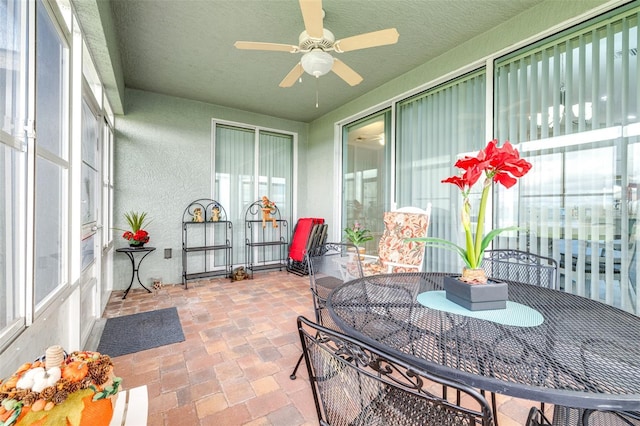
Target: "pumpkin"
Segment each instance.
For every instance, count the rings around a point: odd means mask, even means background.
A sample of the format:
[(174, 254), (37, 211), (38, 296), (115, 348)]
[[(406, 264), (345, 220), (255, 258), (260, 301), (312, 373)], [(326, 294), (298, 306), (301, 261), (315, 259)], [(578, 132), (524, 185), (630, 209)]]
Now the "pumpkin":
[(45, 371), (43, 367), (39, 367), (28, 371), (18, 382), (16, 386), (22, 389), (30, 389), (34, 392), (40, 392), (44, 389), (55, 385), (61, 377), (61, 371), (59, 367), (54, 367)]
[(86, 362), (78, 361), (73, 361), (66, 366), (62, 371), (62, 377), (72, 382), (76, 382), (80, 381), (85, 378), (88, 373), (89, 368)]
[[(91, 389), (84, 389), (72, 393), (63, 404), (55, 405), (47, 411), (47, 405), (44, 400), (35, 407), (35, 404), (30, 407), (24, 407), (20, 415), (17, 420), (17, 425), (24, 424), (38, 426), (64, 425), (71, 426), (109, 426), (113, 413), (113, 403), (112, 398), (107, 398), (93, 401), (94, 393)], [(37, 412), (34, 407), (39, 409)]]

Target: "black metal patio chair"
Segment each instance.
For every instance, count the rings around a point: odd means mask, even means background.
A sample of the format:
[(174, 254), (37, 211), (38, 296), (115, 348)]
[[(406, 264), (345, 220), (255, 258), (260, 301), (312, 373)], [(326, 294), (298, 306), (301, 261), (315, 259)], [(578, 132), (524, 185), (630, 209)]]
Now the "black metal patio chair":
[(489, 278), (512, 280), (553, 289), (557, 289), (558, 277), (558, 262), (554, 259), (528, 252), (510, 249), (494, 249), (485, 251), (485, 255), (482, 261), (482, 266)]
[[(501, 279), (517, 281), (524, 283), (553, 289), (557, 289), (558, 281), (558, 262), (554, 259), (529, 252), (512, 249), (495, 249), (491, 250), (485, 250), (484, 257), (481, 264), (488, 277), (496, 279)], [(497, 410), (497, 406), (495, 393), (491, 393), (491, 401), (494, 412)], [(544, 404), (540, 404), (541, 409), (544, 410)]]
[(526, 426), (640, 426), (640, 413), (634, 412), (625, 412), (609, 410), (597, 410), (572, 408), (561, 406), (554, 406), (554, 410), (552, 420), (548, 419), (541, 410), (536, 407), (532, 407), (528, 416)]
[[(332, 289), (349, 280), (363, 277), (361, 261), (356, 246), (348, 243), (338, 243), (328, 242), (312, 248), (305, 256), (309, 271), (310, 287), (314, 308), (315, 318), (317, 323), (333, 329), (339, 330), (328, 314), (325, 307), (327, 298)], [(291, 380), (295, 380), (297, 371), (303, 359), (303, 354), (301, 354), (290, 376)]]
[[(396, 426), (413, 425), (475, 425), (490, 426), (494, 424), (493, 414), (485, 398), (473, 388), (414, 367), (391, 355), (356, 339), (314, 323), (303, 317), (298, 317), (297, 323), (313, 396), (320, 425), (332, 426), (361, 425), (392, 425)], [(447, 400), (442, 394), (442, 390), (448, 388), (456, 389), (463, 395), (463, 405)]]

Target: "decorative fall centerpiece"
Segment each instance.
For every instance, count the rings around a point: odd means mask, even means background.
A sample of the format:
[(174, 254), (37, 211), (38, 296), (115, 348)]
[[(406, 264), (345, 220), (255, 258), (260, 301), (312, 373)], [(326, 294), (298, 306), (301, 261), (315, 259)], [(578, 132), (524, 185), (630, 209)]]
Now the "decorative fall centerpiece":
[(42, 426), (77, 425), (108, 426), (112, 417), (116, 394), (118, 393), (121, 380), (113, 374), (113, 364), (109, 356), (89, 351), (77, 351), (67, 355), (62, 348), (56, 345), (48, 348), (44, 359), (25, 363), (11, 376), (0, 381), (0, 424), (6, 426), (37, 425)]
[(143, 247), (149, 240), (149, 235), (147, 231), (142, 228), (151, 222), (147, 220), (147, 213), (145, 212), (140, 213), (133, 211), (123, 214), (130, 228), (130, 230), (125, 231), (122, 236), (124, 239), (128, 240), (130, 247)]
[[(460, 189), (463, 199), (463, 205), (461, 213), (461, 220), (465, 235), (465, 248), (452, 242), (437, 238), (420, 238), (412, 240), (425, 242), (429, 246), (443, 247), (457, 252), (463, 260), (466, 265), (459, 280), (472, 284), (487, 283), (485, 271), (480, 266), (484, 252), (494, 238), (502, 232), (520, 229), (516, 226), (494, 229), (484, 235), (484, 227), (486, 207), (493, 181), (509, 189), (516, 184), (517, 179), (528, 173), (532, 166), (529, 162), (520, 157), (519, 153), (507, 140), (502, 147), (498, 147), (498, 140), (494, 139), (475, 157), (466, 156), (455, 163), (455, 167), (463, 170), (463, 174), (450, 177), (441, 182), (455, 184)], [(483, 185), (475, 234), (471, 228), (471, 204), (469, 200), (470, 190), (484, 174)]]

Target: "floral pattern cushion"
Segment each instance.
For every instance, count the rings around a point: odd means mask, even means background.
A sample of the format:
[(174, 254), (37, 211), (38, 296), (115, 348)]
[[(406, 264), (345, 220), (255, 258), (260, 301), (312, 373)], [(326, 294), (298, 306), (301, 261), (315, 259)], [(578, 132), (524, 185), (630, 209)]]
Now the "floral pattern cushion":
[(403, 272), (415, 272), (419, 270), (423, 260), (424, 254), (424, 243), (418, 242), (406, 242), (405, 239), (410, 238), (426, 237), (429, 224), (429, 215), (425, 214), (398, 212), (385, 212), (384, 217), (385, 229), (379, 243), (378, 252), (379, 260), (375, 263), (363, 264), (365, 275), (379, 274), (389, 272), (384, 262), (390, 262), (408, 265), (416, 265), (412, 268), (408, 267), (401, 267), (393, 266), (392, 273)]

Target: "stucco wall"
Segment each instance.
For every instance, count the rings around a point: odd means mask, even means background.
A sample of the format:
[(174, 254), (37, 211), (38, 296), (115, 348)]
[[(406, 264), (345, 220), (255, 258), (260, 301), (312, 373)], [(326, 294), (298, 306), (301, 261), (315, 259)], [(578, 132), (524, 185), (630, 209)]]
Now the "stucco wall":
[[(181, 259), (181, 222), (184, 209), (192, 201), (199, 198), (215, 197), (211, 188), (212, 157), (211, 144), (211, 122), (213, 118), (298, 133), (299, 162), (304, 166), (306, 156), (307, 124), (301, 123), (143, 91), (126, 89), (125, 106), (126, 115), (117, 117), (114, 150), (114, 199), (114, 221), (117, 228), (127, 229), (123, 214), (128, 211), (146, 211), (152, 220), (147, 228), (151, 237), (149, 245), (158, 248), (146, 258), (140, 272), (142, 282), (148, 284), (151, 277), (160, 276), (165, 284), (181, 283), (182, 266)], [(129, 258), (117, 253), (114, 260), (114, 289), (125, 289), (132, 273)], [(127, 246), (126, 241), (121, 238), (121, 231), (114, 230), (115, 248)], [(306, 174), (301, 173), (298, 188), (306, 188)], [(170, 259), (164, 259), (164, 248), (171, 248), (174, 256)]]

